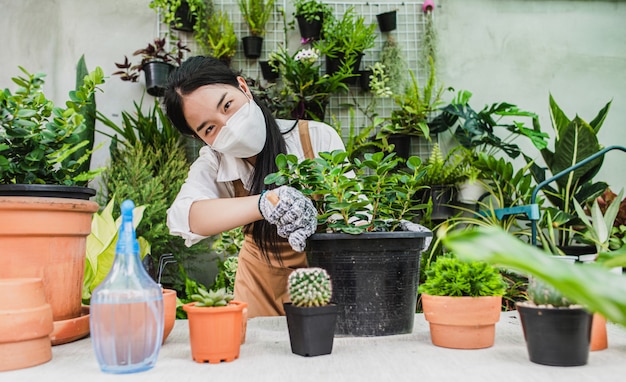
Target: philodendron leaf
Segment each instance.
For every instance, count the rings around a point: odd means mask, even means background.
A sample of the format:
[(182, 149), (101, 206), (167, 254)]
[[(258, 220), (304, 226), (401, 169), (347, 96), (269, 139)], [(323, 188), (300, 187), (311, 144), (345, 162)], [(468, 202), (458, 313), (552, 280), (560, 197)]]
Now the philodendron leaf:
[(570, 263), (563, 261), (524, 242), (498, 227), (492, 226), (478, 228), (473, 230), (457, 231), (444, 233), (443, 241), (446, 246), (459, 257), (464, 259), (485, 261), (499, 267), (503, 267), (529, 276), (533, 276), (554, 287), (571, 300), (583, 305), (591, 311), (600, 313), (610, 321), (626, 326), (626, 279), (620, 274), (612, 273), (609, 268), (596, 263)]

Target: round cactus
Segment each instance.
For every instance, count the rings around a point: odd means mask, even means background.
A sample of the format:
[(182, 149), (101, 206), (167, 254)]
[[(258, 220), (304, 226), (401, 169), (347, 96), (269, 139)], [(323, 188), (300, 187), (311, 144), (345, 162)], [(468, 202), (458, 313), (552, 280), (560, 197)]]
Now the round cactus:
[(323, 306), (329, 303), (332, 293), (332, 287), (330, 277), (324, 269), (316, 267), (304, 268), (297, 269), (291, 273), (288, 279), (288, 290), (293, 306), (304, 307)]
[(529, 279), (527, 291), (529, 299), (537, 305), (551, 305), (554, 307), (568, 307), (573, 304), (557, 290), (553, 287), (533, 277)]

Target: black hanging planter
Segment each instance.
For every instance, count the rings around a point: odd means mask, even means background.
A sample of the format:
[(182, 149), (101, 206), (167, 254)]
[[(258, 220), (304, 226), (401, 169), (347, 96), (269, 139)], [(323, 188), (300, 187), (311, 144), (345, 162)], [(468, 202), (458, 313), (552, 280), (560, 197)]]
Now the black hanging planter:
[(261, 55), (263, 43), (263, 38), (259, 36), (247, 36), (242, 38), (244, 54), (246, 58), (255, 59), (260, 57)]
[(395, 30), (397, 26), (397, 10), (390, 11), (376, 15), (377, 21), (381, 32), (389, 32)]
[(5, 185), (0, 185), (0, 196), (19, 196), (42, 197), (62, 198), (87, 200), (96, 195), (96, 190), (88, 187), (78, 186), (67, 186), (47, 184), (7, 184)]
[(593, 315), (582, 308), (545, 308), (534, 306), (524, 303), (518, 303), (517, 308), (520, 318), (529, 356), (531, 362), (544, 365), (555, 366), (581, 366), (587, 363), (590, 350), (590, 340)]
[(370, 77), (373, 73), (373, 71), (368, 69), (366, 70), (361, 70), (359, 73), (359, 83), (360, 87), (364, 92), (368, 92), (371, 90), (370, 83)]
[[(338, 54), (337, 57), (332, 57), (326, 56), (326, 74), (332, 75), (340, 70), (342, 66), (342, 62), (346, 57), (342, 54)], [(358, 54), (351, 69), (351, 73), (358, 74), (360, 73), (360, 67), (362, 58), (365, 54)], [(344, 83), (351, 85), (356, 85), (359, 79), (359, 75), (351, 77), (345, 79)]]
[(427, 237), (433, 236), (430, 232), (401, 232), (368, 232), (355, 235), (340, 233), (316, 233), (307, 240), (306, 254), (310, 265), (325, 268), (332, 279), (333, 291), (331, 300), (339, 306), (335, 335), (364, 336), (381, 336), (412, 333), (416, 309), (421, 251)]
[(456, 197), (456, 188), (452, 185), (431, 185), (429, 195), (432, 201), (432, 208), (431, 219), (436, 221), (445, 220), (451, 217), (455, 213), (452, 204)]
[(173, 67), (171, 64), (159, 61), (152, 61), (147, 63), (142, 67), (145, 77), (146, 89), (149, 94), (155, 97), (159, 97), (163, 96), (165, 91), (169, 74)]
[(259, 61), (259, 66), (260, 64), (262, 74), (264, 79), (268, 81), (272, 81), (272, 82), (278, 79), (279, 77), (279, 73), (270, 65), (268, 61)]
[(387, 142), (394, 145), (394, 151), (398, 157), (402, 158), (406, 160), (410, 157), (411, 143), (411, 136), (404, 134), (395, 134), (387, 137)]
[(329, 354), (332, 352), (336, 322), (337, 318), (338, 306), (334, 304), (330, 304), (322, 307), (297, 307), (287, 302), (284, 307), (288, 328), (292, 353), (308, 357)]
[(297, 119), (304, 119), (320, 121), (324, 121), (326, 108), (328, 104), (328, 100), (318, 101), (313, 100), (309, 101), (304, 101), (299, 101), (291, 112), (292, 118)]
[(178, 22), (178, 26), (176, 22), (171, 23), (172, 28), (180, 31), (189, 32), (193, 32), (193, 28), (195, 24), (196, 20), (195, 15), (191, 14), (187, 1), (183, 0), (178, 8), (176, 9), (175, 16)]
[(307, 21), (305, 17), (300, 15), (296, 16), (296, 18), (302, 39), (310, 41), (315, 40), (321, 40), (321, 35), (323, 23), (323, 13), (317, 13), (319, 20), (315, 20)]

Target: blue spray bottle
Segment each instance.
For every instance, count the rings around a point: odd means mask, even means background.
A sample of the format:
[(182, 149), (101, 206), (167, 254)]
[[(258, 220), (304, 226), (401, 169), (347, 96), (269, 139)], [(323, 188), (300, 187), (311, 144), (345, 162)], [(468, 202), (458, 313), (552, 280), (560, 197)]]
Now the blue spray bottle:
[(90, 325), (91, 337), (96, 357), (102, 371), (109, 373), (132, 373), (151, 369), (155, 365), (162, 342), (164, 319), (162, 289), (147, 273), (140, 260), (139, 247), (133, 224), (133, 216), (134, 202), (127, 200), (121, 204), (122, 220), (119, 231), (114, 262), (108, 275), (92, 293), (90, 308)]

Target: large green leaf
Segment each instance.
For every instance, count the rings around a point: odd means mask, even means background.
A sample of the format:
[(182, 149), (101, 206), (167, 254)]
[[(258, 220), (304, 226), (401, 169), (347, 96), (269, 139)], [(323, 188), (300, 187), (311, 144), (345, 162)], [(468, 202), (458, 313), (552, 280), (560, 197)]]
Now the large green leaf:
[[(498, 227), (492, 226), (478, 228), (474, 230), (449, 232), (442, 239), (445, 245), (461, 259), (485, 261), (493, 265), (522, 273), (528, 276), (533, 276), (554, 287), (569, 299), (583, 305), (591, 311), (600, 313), (609, 320), (626, 326), (626, 278), (621, 274), (612, 273), (608, 267), (593, 263), (587, 264), (566, 262), (518, 239)], [(626, 266), (626, 257), (615, 258), (611, 266)], [(619, 263), (616, 259), (624, 260)]]

